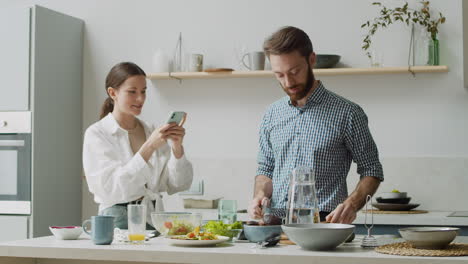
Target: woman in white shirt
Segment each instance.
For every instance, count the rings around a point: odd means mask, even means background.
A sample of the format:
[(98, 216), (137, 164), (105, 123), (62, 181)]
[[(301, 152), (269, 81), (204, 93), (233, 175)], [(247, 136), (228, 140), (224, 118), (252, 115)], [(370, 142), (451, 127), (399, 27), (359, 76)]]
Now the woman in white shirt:
[(104, 102), (100, 116), (101, 120), (91, 125), (85, 132), (83, 150), (83, 162), (84, 170), (90, 192), (94, 194), (94, 199), (99, 205), (99, 215), (114, 215), (116, 227), (127, 229), (127, 204), (132, 203), (146, 204), (148, 214), (147, 223), (151, 224), (151, 212), (164, 210), (161, 193), (165, 192), (171, 194), (189, 189), (192, 182), (193, 172), (192, 165), (185, 157), (182, 143), (185, 135), (185, 130), (182, 126), (185, 119), (179, 124), (173, 123), (167, 124), (155, 129), (136, 117), (141, 113), (146, 97), (146, 75), (143, 70), (134, 63), (124, 62), (116, 65), (111, 69), (106, 79), (106, 90), (108, 97)]

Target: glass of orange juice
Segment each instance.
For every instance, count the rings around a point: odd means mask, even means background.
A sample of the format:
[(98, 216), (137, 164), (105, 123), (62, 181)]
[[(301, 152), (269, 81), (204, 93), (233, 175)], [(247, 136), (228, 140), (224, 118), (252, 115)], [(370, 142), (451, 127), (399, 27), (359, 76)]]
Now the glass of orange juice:
[(146, 206), (139, 204), (130, 204), (127, 206), (128, 218), (128, 238), (131, 243), (139, 244), (145, 242), (146, 222)]

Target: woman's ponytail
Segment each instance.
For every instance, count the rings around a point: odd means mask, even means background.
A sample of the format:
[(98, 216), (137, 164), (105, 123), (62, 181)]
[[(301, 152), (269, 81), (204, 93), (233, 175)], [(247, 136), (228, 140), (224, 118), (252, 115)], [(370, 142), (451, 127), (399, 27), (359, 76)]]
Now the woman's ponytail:
[(113, 111), (114, 105), (113, 100), (109, 97), (107, 97), (104, 102), (101, 108), (100, 119), (104, 118), (106, 116)]

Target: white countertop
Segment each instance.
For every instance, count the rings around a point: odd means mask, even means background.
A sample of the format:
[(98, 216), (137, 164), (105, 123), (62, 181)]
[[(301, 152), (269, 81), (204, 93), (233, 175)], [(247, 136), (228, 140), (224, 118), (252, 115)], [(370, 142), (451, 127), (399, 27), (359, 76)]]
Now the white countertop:
[[(374, 214), (374, 225), (419, 225), (448, 226), (468, 226), (468, 217), (447, 217), (451, 212), (432, 211), (422, 214)], [(186, 209), (186, 211), (199, 212), (203, 214), (203, 220), (213, 220), (217, 219), (217, 209)], [(353, 224), (364, 224), (365, 214), (361, 212), (358, 212), (357, 217)], [(247, 213), (237, 213), (238, 220), (245, 221), (251, 220)]]
[[(448, 226), (468, 226), (468, 217), (447, 217), (451, 212), (430, 211), (430, 212), (422, 214), (374, 214), (374, 224), (379, 225), (421, 225)], [(359, 212), (355, 221), (354, 220), (354, 224), (364, 224), (365, 214), (361, 212)], [(370, 215), (368, 215), (368, 220), (370, 220)]]
[[(165, 238), (155, 238), (148, 241), (143, 245), (132, 245), (114, 241), (112, 245), (94, 245), (87, 235), (83, 235), (80, 240), (57, 240), (52, 236), (2, 243), (0, 245), (0, 263), (36, 263), (35, 260), (40, 259), (40, 263), (78, 263), (76, 260), (83, 260), (79, 263), (100, 263), (96, 261), (107, 261), (111, 263), (121, 261), (163, 263), (221, 263), (226, 264), (253, 263), (260, 264), (285, 263), (325, 263), (329, 264), (348, 263), (374, 264), (405, 263), (468, 263), (468, 257), (410, 257), (381, 254), (369, 249), (360, 248), (360, 237), (356, 238), (354, 242), (343, 244), (333, 251), (306, 251), (295, 245), (279, 245), (275, 247), (264, 249), (255, 248), (253, 243), (225, 243), (212, 247), (180, 247), (169, 245)], [(456, 237), (456, 242), (467, 243), (468, 237)], [(379, 239), (389, 240), (388, 238), (380, 237)]]

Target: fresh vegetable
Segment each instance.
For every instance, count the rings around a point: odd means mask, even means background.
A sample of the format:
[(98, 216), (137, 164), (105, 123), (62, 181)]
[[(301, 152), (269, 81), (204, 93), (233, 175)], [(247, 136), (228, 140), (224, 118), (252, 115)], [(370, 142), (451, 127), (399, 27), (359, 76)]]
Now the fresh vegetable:
[(185, 237), (185, 239), (190, 240), (215, 240), (219, 238), (216, 235), (209, 232), (203, 231), (205, 232), (200, 231), (200, 227), (198, 225), (192, 232), (188, 233)]
[(167, 235), (185, 235), (195, 228), (193, 226), (190, 222), (182, 220), (175, 220), (171, 222), (166, 222), (164, 223), (164, 227), (168, 229)]
[(239, 231), (239, 229), (242, 229), (242, 222), (238, 221), (232, 224), (226, 224), (221, 221), (208, 221), (204, 226), (204, 230), (210, 232), (214, 234), (223, 236), (232, 237), (236, 236)]

